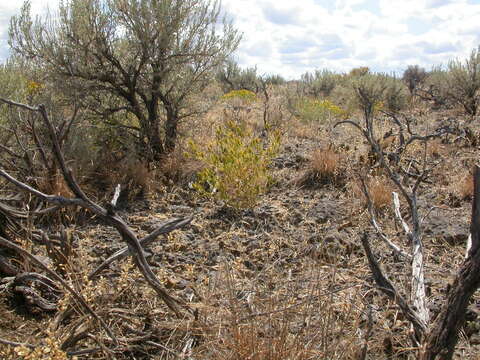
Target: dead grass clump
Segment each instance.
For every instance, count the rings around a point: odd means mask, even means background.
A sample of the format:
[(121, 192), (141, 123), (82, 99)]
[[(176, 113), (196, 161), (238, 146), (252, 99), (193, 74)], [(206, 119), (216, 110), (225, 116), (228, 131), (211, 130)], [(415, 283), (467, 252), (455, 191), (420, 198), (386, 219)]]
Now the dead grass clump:
[(205, 323), (211, 325), (205, 329), (205, 342), (195, 350), (198, 359), (233, 360), (283, 360), (332, 359), (354, 359), (358, 350), (362, 344), (359, 327), (362, 312), (354, 305), (360, 302), (356, 297), (356, 292), (350, 288), (344, 292), (330, 292), (329, 289), (339, 286), (335, 274), (311, 273), (307, 278), (288, 281), (270, 278), (275, 273), (261, 274), (265, 281), (253, 281), (246, 284), (231, 270), (218, 272), (219, 279), (213, 283), (212, 294), (208, 298), (213, 302)]
[(330, 184), (337, 185), (337, 186), (342, 184), (342, 156), (330, 147), (329, 148), (318, 149), (313, 152), (309, 161), (308, 168), (302, 176), (297, 181), (298, 184), (302, 186), (310, 186)]
[(165, 156), (161, 161), (158, 168), (162, 180), (167, 184), (176, 184), (180, 185), (185, 184), (194, 180), (196, 175), (203, 167), (201, 163), (185, 156), (184, 149), (177, 149), (170, 154)]
[(390, 206), (392, 196), (393, 188), (390, 182), (387, 178), (383, 177), (374, 177), (369, 180), (367, 184), (372, 203), (374, 207), (377, 211), (381, 211), (385, 209)]
[(146, 163), (142, 162), (133, 162), (126, 165), (126, 176), (125, 183), (130, 184), (135, 187), (139, 188), (143, 193), (149, 193), (152, 187), (154, 180), (154, 175)]
[(445, 150), (443, 145), (442, 145), (440, 140), (436, 140), (428, 143), (427, 150), (429, 156), (438, 159), (445, 156), (446, 151)]
[[(390, 207), (392, 200), (392, 193), (394, 189), (390, 181), (386, 178), (382, 176), (375, 176), (377, 177), (372, 177), (367, 180), (366, 183), (374, 209), (379, 212), (381, 212)], [(362, 189), (361, 183), (357, 180), (352, 180), (349, 184), (348, 188), (355, 199), (360, 199), (364, 202), (364, 206), (367, 206), (366, 199)]]
[(98, 192), (100, 196), (104, 196), (114, 189), (117, 185), (121, 184), (121, 199), (126, 200), (130, 200), (139, 197), (147, 196), (152, 190), (156, 182), (155, 172), (146, 163), (134, 158), (125, 158), (117, 161), (107, 162), (101, 162), (92, 172), (89, 177), (90, 179), (88, 183), (93, 189), (93, 191)]
[(61, 196), (66, 197), (71, 197), (72, 194), (65, 182), (62, 175), (59, 173), (54, 174), (47, 174), (38, 181), (38, 189), (42, 192), (46, 194)]
[(451, 180), (449, 193), (452, 201), (453, 201), (452, 206), (456, 204), (455, 199), (462, 201), (467, 200), (471, 200), (473, 196), (474, 187), (473, 178), (472, 174), (466, 170), (465, 170)]

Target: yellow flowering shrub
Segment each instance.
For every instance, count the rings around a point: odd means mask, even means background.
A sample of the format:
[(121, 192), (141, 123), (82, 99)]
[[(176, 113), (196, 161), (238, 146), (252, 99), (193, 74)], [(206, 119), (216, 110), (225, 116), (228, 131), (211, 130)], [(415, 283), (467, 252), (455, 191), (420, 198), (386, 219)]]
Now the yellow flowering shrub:
[(191, 143), (191, 156), (199, 160), (205, 164), (205, 168), (199, 172), (197, 180), (192, 186), (203, 195), (216, 197), (224, 201), (229, 205), (235, 208), (248, 208), (254, 206), (260, 195), (266, 192), (271, 182), (271, 171), (269, 167), (279, 148), (280, 138), (278, 133), (271, 135), (265, 140), (257, 136), (244, 124), (239, 124), (233, 121), (227, 121), (224, 125), (217, 128), (214, 141), (204, 146)]
[(324, 122), (333, 119), (343, 119), (348, 117), (348, 112), (343, 109), (327, 99), (322, 100), (313, 98), (304, 98), (299, 101), (296, 106), (297, 112), (301, 120), (307, 122)]
[(221, 97), (221, 100), (227, 101), (237, 99), (235, 100), (240, 100), (246, 103), (251, 103), (255, 101), (256, 101), (257, 97), (255, 93), (249, 90), (241, 89), (243, 90), (233, 90), (225, 94)]

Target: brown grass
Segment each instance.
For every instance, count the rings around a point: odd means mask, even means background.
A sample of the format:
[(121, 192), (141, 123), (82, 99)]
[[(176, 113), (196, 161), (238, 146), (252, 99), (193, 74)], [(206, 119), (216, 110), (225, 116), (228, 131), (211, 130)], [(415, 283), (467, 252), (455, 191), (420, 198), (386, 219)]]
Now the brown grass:
[(328, 147), (320, 149), (314, 150), (309, 161), (307, 170), (296, 181), (297, 184), (305, 186), (325, 185), (326, 184), (341, 185), (343, 177), (341, 176), (342, 170), (342, 155), (333, 150), (331, 147)]
[[(378, 211), (382, 211), (391, 206), (392, 200), (392, 192), (394, 189), (389, 179), (382, 176), (378, 176), (367, 179), (366, 183), (374, 209)], [(355, 199), (360, 199), (364, 202), (364, 206), (366, 206), (366, 199), (359, 181), (355, 179), (351, 181), (348, 185), (350, 192)]]
[(374, 177), (369, 180), (367, 185), (368, 189), (371, 199), (373, 205), (376, 210), (383, 210), (390, 206), (391, 203), (393, 187), (388, 179), (384, 177)]
[[(318, 268), (310, 272), (308, 279), (292, 282), (275, 280), (275, 290), (264, 286), (274, 279), (269, 277), (267, 282), (252, 281), (248, 286), (239, 286), (238, 273), (227, 267), (219, 273), (213, 291), (208, 297), (216, 303), (212, 305), (207, 322), (212, 325), (204, 330), (207, 337), (205, 344), (196, 350), (198, 359), (233, 360), (300, 360), (328, 358), (333, 359), (354, 359), (362, 340), (357, 334), (361, 313), (352, 300), (358, 296), (353, 289), (336, 293), (327, 290), (339, 285), (334, 273), (327, 274), (319, 272)], [(362, 300), (356, 299), (358, 305)], [(252, 289), (244, 292), (245, 288)], [(220, 306), (218, 299), (222, 302)]]
[(451, 191), (462, 200), (471, 200), (473, 196), (474, 185), (473, 181), (473, 177), (471, 173), (465, 170), (462, 174), (458, 176), (456, 180), (452, 181), (451, 186)]

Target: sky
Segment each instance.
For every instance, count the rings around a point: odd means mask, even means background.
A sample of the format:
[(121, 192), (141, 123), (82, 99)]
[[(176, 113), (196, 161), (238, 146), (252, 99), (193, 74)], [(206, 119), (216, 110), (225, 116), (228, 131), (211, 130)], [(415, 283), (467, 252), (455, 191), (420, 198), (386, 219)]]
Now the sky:
[[(464, 60), (480, 43), (480, 0), (250, 0), (222, 0), (222, 9), (233, 22), (235, 26), (244, 36), (234, 57), (242, 67), (257, 67), (258, 74), (279, 74), (288, 79), (299, 78), (302, 73), (325, 68), (340, 72), (348, 71), (354, 67), (367, 66), (374, 71), (401, 74), (408, 65), (417, 64), (429, 70), (433, 65), (444, 65), (453, 59)], [(7, 41), (10, 17), (18, 12), (24, 0), (0, 0), (0, 62), (5, 60), (9, 53)], [(54, 10), (59, 0), (31, 0), (32, 12), (41, 15), (47, 3)]]

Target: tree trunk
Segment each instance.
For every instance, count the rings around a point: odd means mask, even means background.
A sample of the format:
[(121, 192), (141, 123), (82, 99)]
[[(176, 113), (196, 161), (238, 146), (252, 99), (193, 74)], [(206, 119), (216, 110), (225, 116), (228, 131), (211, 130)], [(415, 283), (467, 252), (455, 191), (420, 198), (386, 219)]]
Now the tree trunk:
[(160, 125), (159, 127), (160, 119), (158, 113), (158, 99), (153, 99), (146, 104), (148, 113), (148, 121), (146, 138), (148, 139), (147, 148), (147, 158), (149, 162), (159, 161), (165, 152), (165, 148), (160, 135)]
[(471, 297), (480, 285), (480, 253), (479, 249), (480, 241), (480, 168), (476, 166), (474, 176), (474, 196), (472, 208), (471, 232), (472, 244), (468, 257), (463, 264), (452, 285), (446, 302), (436, 319), (426, 339), (423, 351), (421, 355), (421, 360), (451, 360), (458, 340), (458, 334), (465, 321), (465, 313)]
[(152, 131), (148, 135), (148, 146), (149, 158), (154, 161), (159, 161), (164, 153), (165, 153), (165, 149), (163, 145), (162, 141), (160, 137), (158, 120), (152, 123), (150, 131)]
[(172, 152), (175, 148), (177, 137), (178, 114), (175, 110), (171, 109), (167, 109), (167, 117), (165, 125), (165, 149), (168, 153)]

